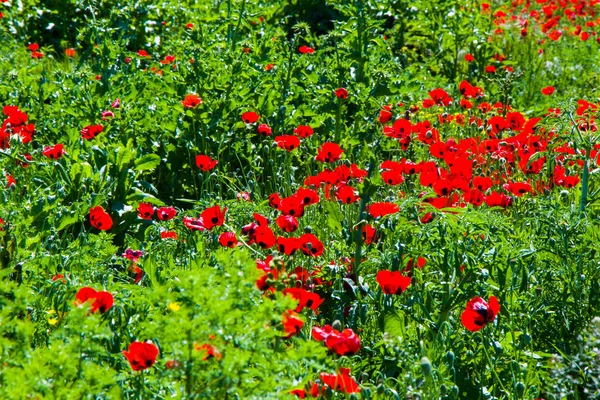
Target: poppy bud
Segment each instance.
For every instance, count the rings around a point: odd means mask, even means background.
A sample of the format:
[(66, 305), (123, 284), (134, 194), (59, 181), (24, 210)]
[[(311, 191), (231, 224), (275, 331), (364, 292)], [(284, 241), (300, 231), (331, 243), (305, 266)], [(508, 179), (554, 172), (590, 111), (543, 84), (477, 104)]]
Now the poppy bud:
[(529, 334), (525, 334), (521, 337), (523, 338), (523, 342), (528, 345), (529, 344), (531, 343), (531, 336)]
[(342, 326), (340, 321), (339, 320), (335, 320), (332, 324), (332, 328), (336, 330), (340, 331), (342, 330)]
[(440, 392), (444, 397), (447, 393), (447, 388), (445, 384), (442, 384), (440, 387)]
[(515, 389), (516, 387), (517, 396), (519, 397), (523, 397), (525, 390), (525, 385), (521, 382), (517, 382)]
[(457, 399), (459, 394), (459, 390), (457, 386), (453, 386), (450, 392), (450, 397), (454, 399)]
[(429, 376), (431, 372), (431, 368), (432, 368), (430, 360), (426, 357), (423, 357), (420, 362), (420, 365), (423, 372), (425, 376)]
[(486, 269), (482, 269), (480, 273), (481, 277), (481, 279), (485, 281), (489, 276), (489, 271)]
[(454, 366), (455, 355), (452, 351), (448, 351), (446, 354), (446, 359), (448, 363), (451, 368)]
[(312, 228), (311, 226), (307, 226), (304, 228), (304, 232), (308, 234), (312, 233)]

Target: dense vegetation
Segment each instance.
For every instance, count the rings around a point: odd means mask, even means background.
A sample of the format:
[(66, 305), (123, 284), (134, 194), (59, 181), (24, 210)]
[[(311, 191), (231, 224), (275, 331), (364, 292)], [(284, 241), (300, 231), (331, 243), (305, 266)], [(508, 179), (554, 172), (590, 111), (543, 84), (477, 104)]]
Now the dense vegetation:
[(600, 60), (599, 0), (473, 1), (439, 0), (292, 1), (0, 0), (0, 295), (0, 398), (168, 398), (561, 399), (600, 399), (600, 312), (598, 134)]

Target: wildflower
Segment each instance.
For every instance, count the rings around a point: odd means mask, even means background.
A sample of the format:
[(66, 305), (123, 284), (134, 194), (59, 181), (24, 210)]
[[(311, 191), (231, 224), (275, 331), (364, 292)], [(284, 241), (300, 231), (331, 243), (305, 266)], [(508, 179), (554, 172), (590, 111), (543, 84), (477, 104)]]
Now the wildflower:
[(376, 279), (382, 289), (383, 293), (388, 294), (400, 294), (404, 292), (411, 283), (411, 278), (403, 276), (400, 271), (392, 271), (384, 270), (377, 273)]
[(333, 162), (339, 160), (343, 151), (337, 143), (328, 142), (323, 144), (320, 148), (315, 160), (325, 163)]
[(217, 160), (213, 160), (210, 156), (204, 155), (197, 155), (196, 158), (196, 164), (198, 168), (203, 171), (209, 171), (213, 169), (214, 169), (218, 162)]
[(198, 107), (198, 106), (204, 102), (202, 100), (198, 95), (194, 94), (187, 94), (182, 102), (181, 102), (184, 107), (190, 109)]
[(201, 213), (201, 217), (204, 223), (205, 228), (209, 230), (216, 226), (220, 226), (224, 223), (224, 219), (227, 208), (221, 210), (220, 206), (216, 205), (205, 210)]
[(551, 95), (555, 92), (555, 88), (551, 86), (547, 86), (541, 90), (542, 94), (547, 96)]
[(76, 295), (76, 304), (80, 305), (85, 303), (89, 300), (93, 300), (91, 307), (91, 312), (94, 313), (98, 311), (104, 313), (112, 307), (114, 302), (112, 294), (106, 291), (99, 292), (89, 287), (82, 287)]
[(290, 338), (300, 332), (301, 329), (304, 323), (300, 318), (300, 317), (295, 311), (287, 310), (283, 315), (283, 322), (284, 330), (286, 334), (285, 338)]
[(63, 156), (65, 152), (64, 150), (64, 146), (61, 144), (57, 144), (53, 146), (45, 146), (43, 151), (42, 152), (43, 155), (51, 159), (58, 159)]
[(170, 220), (173, 219), (176, 215), (177, 214), (177, 210), (175, 208), (171, 207), (161, 207), (156, 210), (157, 218), (162, 221), (166, 220)]
[(100, 206), (97, 206), (90, 209), (90, 222), (92, 226), (100, 230), (104, 230), (104, 231), (108, 230), (112, 227), (113, 223), (112, 219), (109, 214), (105, 212), (104, 208)]
[(257, 132), (262, 135), (267, 136), (273, 135), (272, 134), (272, 129), (266, 124), (260, 124), (257, 128)]
[(224, 247), (234, 248), (238, 243), (238, 241), (234, 232), (223, 232), (219, 237), (219, 243)]
[(138, 215), (138, 217), (146, 220), (150, 220), (154, 214), (155, 210), (154, 206), (151, 204), (141, 202), (143, 203), (140, 203), (137, 209)]
[(256, 112), (244, 112), (241, 117), (244, 123), (248, 124), (252, 124), (258, 121), (260, 117)]
[(302, 45), (304, 46), (300, 46), (298, 49), (301, 54), (312, 54), (314, 53), (314, 49), (308, 46)]
[(337, 98), (342, 99), (347, 99), (349, 94), (346, 88), (339, 88), (335, 90), (335, 94)]
[(478, 331), (494, 320), (500, 309), (500, 305), (496, 297), (490, 295), (489, 304), (480, 297), (475, 297), (468, 301), (466, 308), (461, 315), (461, 320), (466, 329), (472, 332)]
[(149, 368), (154, 365), (159, 352), (155, 344), (135, 341), (129, 345), (128, 351), (123, 351), (124, 356), (126, 357), (134, 371), (140, 371)]
[(283, 290), (283, 295), (289, 295), (299, 301), (298, 305), (294, 311), (296, 312), (300, 312), (306, 307), (316, 311), (319, 306), (323, 303), (324, 299), (321, 298), (317, 293), (311, 292), (301, 288), (288, 288)]
[(307, 138), (313, 135), (314, 131), (312, 127), (304, 125), (299, 125), (298, 127), (294, 129), (294, 134), (302, 138)]
[(351, 369), (345, 368), (340, 368), (340, 373), (334, 374), (321, 373), (320, 378), (323, 383), (328, 386), (333, 390), (347, 393), (347, 394), (359, 392), (360, 388), (356, 381), (349, 375)]
[(98, 124), (99, 125), (90, 125), (85, 127), (81, 130), (81, 134), (82, 138), (86, 140), (90, 140), (94, 138), (100, 133), (103, 131), (103, 126)]
[(143, 256), (143, 252), (140, 250), (133, 250), (129, 248), (121, 255), (124, 257), (128, 259), (134, 263), (137, 263), (139, 259)]
[(277, 143), (278, 147), (283, 149), (287, 151), (292, 151), (298, 147), (300, 146), (300, 140), (297, 136), (289, 135), (284, 135), (280, 136), (276, 136), (275, 139), (276, 144)]

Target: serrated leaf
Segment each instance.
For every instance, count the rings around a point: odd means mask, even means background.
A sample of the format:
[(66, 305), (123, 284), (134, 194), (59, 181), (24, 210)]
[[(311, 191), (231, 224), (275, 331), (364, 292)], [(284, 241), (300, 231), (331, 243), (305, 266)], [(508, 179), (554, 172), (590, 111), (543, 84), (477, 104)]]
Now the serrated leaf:
[(154, 169), (159, 166), (161, 160), (159, 156), (155, 154), (147, 154), (135, 160), (134, 165), (134, 170), (139, 171), (145, 171)]

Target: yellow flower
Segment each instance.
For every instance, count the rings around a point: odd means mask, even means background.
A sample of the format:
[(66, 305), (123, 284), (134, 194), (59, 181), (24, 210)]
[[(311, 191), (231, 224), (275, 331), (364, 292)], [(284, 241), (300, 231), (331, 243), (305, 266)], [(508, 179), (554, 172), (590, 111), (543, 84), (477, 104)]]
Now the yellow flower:
[(179, 303), (175, 302), (173, 302), (169, 304), (168, 307), (170, 310), (175, 312), (179, 310), (180, 310), (181, 307)]

